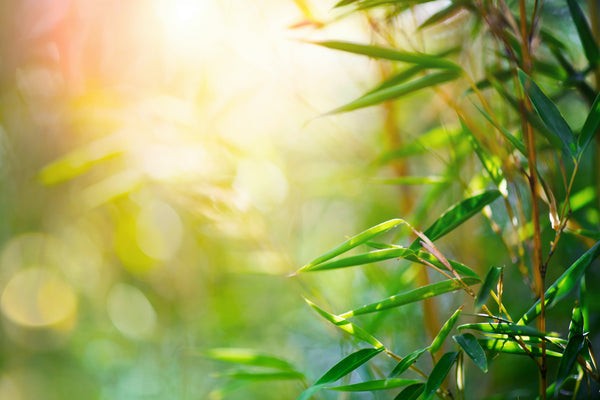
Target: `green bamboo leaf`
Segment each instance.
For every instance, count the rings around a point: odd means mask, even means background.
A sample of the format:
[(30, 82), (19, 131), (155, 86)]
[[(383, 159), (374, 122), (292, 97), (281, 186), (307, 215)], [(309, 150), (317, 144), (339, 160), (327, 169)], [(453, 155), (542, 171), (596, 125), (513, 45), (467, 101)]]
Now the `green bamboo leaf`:
[(334, 8), (336, 8), (344, 6), (357, 2), (359, 0), (342, 0), (340, 1), (334, 5)]
[(495, 122), (495, 121), (486, 111), (479, 107), (480, 106), (474, 105), (479, 111), (503, 136), (506, 139), (523, 155), (527, 155), (526, 149), (524, 143), (519, 139), (513, 135), (507, 130)]
[[(414, 289), (410, 291), (395, 295), (374, 303), (369, 304), (339, 315), (343, 318), (349, 318), (358, 315), (376, 312), (400, 306), (419, 301), (446, 293), (458, 290), (463, 288), (461, 282), (455, 279), (451, 279), (431, 284)], [(480, 280), (468, 277), (466, 277), (461, 280), (465, 285), (472, 285), (479, 282)]]
[(284, 360), (267, 354), (262, 353), (252, 349), (240, 348), (214, 348), (205, 352), (204, 355), (210, 359), (244, 365), (267, 367), (288, 370), (294, 370), (295, 368), (291, 364)]
[(393, 400), (417, 400), (423, 392), (425, 387), (425, 383), (417, 383), (419, 384), (414, 384), (407, 387), (398, 394)]
[(585, 338), (583, 332), (583, 318), (580, 306), (576, 304), (572, 313), (572, 318), (569, 329), (568, 343), (564, 351), (558, 367), (556, 382), (556, 387), (560, 388), (562, 384), (567, 378), (571, 372), (576, 362), (579, 355), (584, 348)]
[(444, 354), (436, 364), (433, 369), (425, 385), (423, 395), (424, 399), (428, 399), (432, 398), (434, 394), (439, 388), (445, 379), (456, 360), (458, 356), (458, 352), (450, 352)]
[[(577, 286), (587, 269), (591, 264), (600, 254), (600, 241), (599, 241), (578, 259), (547, 289), (544, 296), (546, 309), (549, 309), (565, 297)], [(539, 300), (520, 318), (518, 325), (526, 325), (538, 316), (541, 311), (541, 304)]]
[(329, 261), (319, 264), (305, 271), (307, 272), (329, 270), (361, 265), (398, 258), (405, 257), (410, 254), (415, 254), (412, 250), (405, 248), (398, 247), (396, 248), (391, 248), (373, 251), (356, 255)]
[(526, 336), (543, 338), (550, 337), (559, 337), (559, 335), (555, 333), (544, 333), (532, 327), (503, 322), (488, 322), (484, 323), (474, 323), (464, 324), (458, 327), (459, 330), (469, 329), (485, 333), (504, 334), (514, 336)]
[(381, 179), (377, 179), (378, 184), (379, 183), (395, 185), (428, 185), (446, 183), (451, 181), (451, 179), (447, 177), (441, 176), (404, 176), (400, 177)]
[(438, 126), (421, 135), (415, 140), (407, 143), (398, 148), (383, 154), (374, 162), (377, 165), (382, 165), (394, 160), (407, 157), (419, 155), (430, 152), (435, 149), (445, 148), (457, 140), (456, 137), (461, 133), (460, 130), (455, 128), (449, 129), (443, 126)]
[(422, 348), (424, 349), (419, 349), (412, 352), (402, 359), (394, 368), (389, 374), (388, 378), (393, 378), (398, 376), (405, 372), (408, 368), (418, 360), (422, 354), (428, 350), (428, 348)]
[(372, 45), (368, 45), (339, 41), (322, 41), (311, 43), (328, 48), (365, 56), (378, 59), (383, 59), (408, 63), (418, 65), (424, 68), (429, 68), (448, 69), (456, 71), (460, 71), (461, 67), (454, 63), (439, 56), (419, 53), (410, 53)]
[(578, 141), (579, 147), (579, 151), (580, 155), (584, 152), (589, 144), (592, 140), (595, 135), (600, 129), (600, 93), (594, 101), (594, 102), (581, 130)]
[(458, 308), (444, 324), (434, 339), (429, 347), (430, 354), (435, 354), (441, 347), (443, 343), (446, 339), (448, 335), (453, 328), (461, 313), (464, 306)]
[[(487, 205), (491, 203), (501, 195), (500, 191), (496, 190), (490, 190), (466, 199), (453, 206), (445, 212), (427, 229), (423, 232), (432, 242), (450, 232), (479, 212)], [(421, 246), (417, 239), (409, 248), (417, 250)]]
[(384, 348), (383, 344), (370, 334), (360, 327), (352, 323), (343, 317), (331, 314), (323, 310), (313, 303), (306, 299), (305, 300), (309, 306), (324, 318), (342, 330), (348, 333), (356, 338), (372, 345), (377, 349), (382, 349)]
[(574, 134), (556, 106), (542, 91), (536, 83), (526, 74), (521, 69), (518, 72), (521, 83), (525, 91), (532, 102), (537, 113), (547, 128), (560, 139), (564, 148), (566, 153), (575, 156), (577, 149), (574, 141), (575, 137)]
[(369, 94), (374, 93), (387, 88), (395, 86), (402, 83), (415, 76), (420, 72), (424, 70), (425, 68), (419, 65), (415, 65), (408, 68), (395, 74), (381, 83), (379, 85), (364, 94)]
[(364, 364), (372, 358), (380, 353), (385, 349), (381, 348), (367, 348), (359, 350), (349, 355), (343, 359), (326, 372), (323, 376), (316, 381), (314, 385), (328, 384), (336, 381), (340, 379)]
[(435, 13), (431, 16), (418, 27), (418, 29), (423, 29), (429, 26), (437, 24), (442, 22), (456, 15), (460, 12), (464, 10), (467, 5), (469, 5), (469, 2), (465, 0), (454, 0), (446, 7), (442, 9)]
[(475, 337), (475, 336), (469, 333), (464, 334), (452, 336), (455, 341), (473, 361), (485, 374), (488, 371), (487, 360), (485, 353), (483, 349)]
[(303, 374), (299, 372), (295, 371), (262, 372), (246, 371), (231, 371), (227, 372), (216, 374), (217, 377), (219, 377), (247, 381), (261, 381), (284, 380), (301, 380), (305, 378)]
[(401, 219), (392, 219), (370, 228), (350, 238), (332, 250), (315, 259), (298, 270), (296, 273), (304, 272), (312, 270), (318, 265), (335, 257), (356, 247), (381, 234), (402, 224), (405, 224), (405, 221)]
[(496, 285), (502, 272), (503, 268), (499, 267), (492, 266), (488, 272), (480, 289), (477, 295), (475, 302), (474, 308), (476, 311), (480, 310), (487, 301), (489, 297), (490, 293)]
[(410, 379), (388, 378), (390, 379), (375, 380), (358, 383), (354, 384), (330, 387), (326, 387), (326, 389), (331, 390), (349, 392), (360, 392), (369, 391), (386, 390), (410, 385), (415, 384), (421, 382), (418, 380)]
[(479, 141), (474, 135), (473, 133), (464, 122), (462, 118), (460, 118), (462, 128), (465, 133), (470, 144), (485, 169), (488, 173), (494, 183), (498, 186), (502, 181), (504, 179), (501, 167), (501, 163), (499, 159), (485, 150)]
[[(486, 349), (492, 352), (501, 353), (521, 355), (526, 355), (530, 354), (536, 356), (541, 356), (542, 352), (539, 347), (526, 345), (527, 351), (523, 350), (519, 344), (515, 340), (508, 338), (487, 338), (483, 339), (477, 339), (482, 348)], [(546, 356), (551, 357), (559, 358), (563, 355), (558, 352), (550, 350), (546, 350)]]
[(343, 106), (326, 113), (328, 115), (350, 111), (375, 105), (398, 98), (413, 92), (430, 87), (439, 85), (456, 79), (460, 76), (459, 72), (448, 70), (449, 71), (436, 72), (408, 82), (403, 83), (366, 94), (351, 102)]
[(567, 0), (568, 7), (583, 46), (585, 55), (591, 67), (595, 67), (600, 57), (600, 52), (597, 43), (595, 42), (593, 34), (583, 12), (578, 4), (576, 0)]

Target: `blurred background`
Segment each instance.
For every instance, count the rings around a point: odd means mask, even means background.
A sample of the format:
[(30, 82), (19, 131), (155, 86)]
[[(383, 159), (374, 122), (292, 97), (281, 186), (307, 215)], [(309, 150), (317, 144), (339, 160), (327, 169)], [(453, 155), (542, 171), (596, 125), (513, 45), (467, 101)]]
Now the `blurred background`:
[[(304, 305), (301, 284), (286, 275), (344, 237), (396, 213), (395, 199), (385, 200), (390, 189), (371, 182), (362, 172), (377, 152), (377, 110), (339, 117), (316, 118), (369, 87), (375, 66), (365, 59), (339, 54), (298, 40), (337, 36), (366, 41), (366, 22), (351, 18), (321, 30), (289, 27), (320, 15), (330, 18), (332, 2), (316, 2), (308, 8), (301, 2), (270, 0), (243, 2), (207, 0), (101, 0), (0, 1), (0, 294), (0, 399), (142, 399), (293, 398), (301, 389), (299, 382), (281, 382), (271, 394), (255, 384), (224, 394), (225, 379), (217, 376), (221, 366), (200, 356), (211, 347), (250, 347), (280, 356), (318, 373), (340, 354), (336, 337)], [(339, 274), (322, 284), (341, 288), (355, 277)], [(334, 347), (331, 359), (320, 358), (321, 350)]]

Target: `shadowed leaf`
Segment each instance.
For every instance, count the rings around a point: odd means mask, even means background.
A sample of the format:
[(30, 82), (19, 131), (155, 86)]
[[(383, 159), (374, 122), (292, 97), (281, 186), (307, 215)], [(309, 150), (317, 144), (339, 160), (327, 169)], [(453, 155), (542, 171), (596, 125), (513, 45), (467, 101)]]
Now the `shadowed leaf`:
[(418, 360), (423, 353), (427, 351), (428, 348), (422, 348), (424, 349), (419, 349), (409, 354), (400, 361), (389, 374), (389, 379), (400, 375), (408, 369), (413, 364)]
[(418, 399), (423, 392), (425, 388), (425, 383), (414, 384), (409, 386), (400, 392), (393, 400), (414, 400)]
[(424, 391), (423, 393), (424, 399), (430, 399), (442, 384), (456, 360), (459, 352), (450, 352), (444, 354), (436, 364), (433, 369), (425, 385)]
[(581, 130), (578, 141), (579, 148), (580, 154), (584, 152), (596, 133), (600, 130), (600, 93), (594, 101), (594, 102)]
[(584, 347), (585, 338), (583, 334), (583, 318), (580, 306), (576, 305), (573, 309), (572, 318), (569, 329), (568, 341), (559, 364), (556, 381), (556, 387), (560, 388), (563, 382), (566, 380), (574, 366), (579, 355)]
[(584, 50), (585, 55), (591, 67), (595, 67), (600, 57), (600, 52), (597, 43), (595, 42), (593, 34), (583, 12), (578, 4), (576, 0), (567, 0), (570, 13), (575, 25)]
[(469, 333), (453, 336), (454, 341), (461, 347), (464, 351), (483, 372), (488, 372), (487, 359), (485, 353), (483, 349), (475, 337), (475, 336)]
[(495, 287), (502, 272), (503, 268), (494, 266), (490, 268), (478, 293), (475, 301), (474, 308), (476, 311), (480, 310), (482, 306), (486, 303), (489, 297), (490, 293)]

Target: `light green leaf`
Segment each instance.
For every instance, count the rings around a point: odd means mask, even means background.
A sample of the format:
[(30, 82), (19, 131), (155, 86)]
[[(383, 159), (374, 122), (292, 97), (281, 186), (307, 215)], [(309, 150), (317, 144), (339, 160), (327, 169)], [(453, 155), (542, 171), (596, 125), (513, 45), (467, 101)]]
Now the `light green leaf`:
[(442, 384), (456, 360), (458, 356), (458, 352), (450, 352), (443, 355), (434, 367), (425, 385), (425, 388), (423, 393), (424, 399), (430, 399), (439, 388)]
[(584, 348), (585, 338), (583, 334), (583, 318), (580, 306), (579, 305), (575, 305), (572, 314), (572, 318), (569, 329), (569, 335), (567, 345), (564, 351), (558, 367), (556, 382), (556, 387), (560, 388), (562, 384), (567, 378), (571, 372), (576, 362), (579, 355)]
[(420, 380), (408, 379), (391, 378), (389, 379), (375, 380), (358, 383), (354, 384), (339, 386), (330, 387), (326, 387), (326, 389), (331, 390), (349, 392), (360, 392), (369, 391), (386, 390), (404, 386), (420, 383)]
[(405, 221), (401, 219), (392, 219), (370, 228), (350, 238), (332, 250), (315, 259), (298, 270), (297, 273), (309, 271), (318, 265), (352, 249), (385, 232), (402, 224), (405, 224)]
[(295, 371), (262, 372), (246, 371), (231, 371), (227, 372), (216, 374), (217, 377), (225, 377), (231, 379), (241, 380), (248, 381), (260, 381), (283, 380), (301, 380), (305, 378), (303, 374), (299, 372)]
[(414, 384), (409, 386), (400, 392), (393, 400), (417, 400), (423, 392), (425, 387), (425, 383)]
[(441, 347), (443, 343), (446, 339), (448, 335), (453, 328), (461, 313), (464, 306), (459, 307), (444, 324), (434, 339), (429, 347), (430, 354), (435, 354)]
[(364, 341), (372, 345), (377, 349), (382, 349), (384, 348), (383, 344), (370, 334), (363, 329), (344, 318), (343, 317), (331, 314), (323, 310), (313, 303), (306, 299), (305, 300), (309, 305), (311, 307), (324, 318), (342, 330), (346, 332), (360, 340)]
[(343, 106), (326, 113), (328, 115), (345, 112), (380, 104), (386, 101), (393, 100), (413, 92), (430, 87), (439, 85), (456, 79), (460, 76), (459, 72), (449, 70), (430, 74), (411, 81), (392, 86), (376, 91), (372, 91)]
[(444, 148), (448, 146), (455, 141), (457, 136), (461, 133), (459, 129), (455, 128), (449, 129), (443, 126), (438, 126), (420, 135), (417, 139), (407, 143), (398, 148), (383, 154), (375, 161), (375, 164), (382, 165), (396, 159), (401, 158), (420, 155), (431, 151), (435, 149)]
[(429, 68), (448, 69), (458, 71), (462, 70), (460, 66), (439, 56), (419, 53), (412, 53), (400, 51), (393, 49), (371, 45), (367, 45), (340, 41), (322, 41), (311, 43), (332, 49), (360, 55), (363, 55), (378, 59), (383, 59), (408, 63), (415, 64), (425, 68)]
[[(587, 269), (591, 264), (600, 254), (600, 241), (599, 241), (578, 259), (547, 289), (544, 297), (545, 301), (546, 309), (549, 309), (570, 293), (579, 283)], [(536, 318), (541, 313), (541, 304), (539, 300), (520, 318), (518, 325), (525, 325)]]
[(242, 348), (214, 348), (205, 352), (204, 355), (210, 359), (244, 365), (267, 367), (288, 370), (294, 370), (295, 368), (291, 364), (284, 360), (267, 354), (262, 353), (252, 349)]
[(559, 335), (555, 333), (544, 333), (532, 327), (503, 322), (489, 322), (485, 323), (475, 323), (465, 324), (458, 327), (459, 330), (469, 329), (485, 333), (504, 334), (515, 336), (525, 336), (545, 338), (546, 337), (559, 337)]
[[(340, 317), (349, 318), (358, 315), (376, 312), (400, 306), (419, 301), (446, 293), (462, 289), (463, 285), (457, 279), (452, 279), (431, 284), (414, 289), (410, 291), (395, 295), (374, 303), (369, 304), (347, 312), (340, 314)], [(480, 281), (474, 278), (466, 277), (461, 280), (465, 285), (472, 285)]]
[(464, 334), (452, 336), (454, 340), (483, 372), (487, 373), (488, 369), (487, 363), (487, 359), (485, 353), (483, 349), (475, 337), (475, 336), (469, 333)]
[(523, 155), (527, 155), (526, 149), (524, 143), (518, 138), (513, 135), (507, 130), (503, 127), (496, 123), (494, 119), (484, 110), (476, 105), (475, 106), (479, 111), (502, 135), (506, 139)]
[(476, 311), (480, 310), (482, 306), (486, 303), (489, 297), (490, 293), (495, 287), (502, 272), (503, 268), (499, 267), (492, 266), (489, 270), (479, 291), (476, 298), (474, 308)]
[(406, 256), (409, 254), (415, 254), (412, 250), (405, 248), (397, 247), (395, 248), (391, 248), (373, 251), (343, 258), (324, 262), (304, 271), (306, 272), (319, 271), (343, 268), (367, 264)]
[(519, 78), (525, 91), (532, 102), (537, 113), (549, 131), (558, 137), (562, 143), (566, 153), (572, 156), (576, 154), (575, 136), (571, 129), (554, 103), (546, 96), (535, 82), (526, 74), (522, 70), (518, 70)]
[(479, 141), (461, 118), (461, 124), (471, 146), (478, 157), (481, 163), (491, 178), (498, 187), (504, 178), (501, 167), (501, 163), (499, 159), (485, 150)]
[(589, 144), (600, 129), (600, 93), (595, 99), (590, 111), (582, 128), (578, 139), (579, 151), (581, 155), (584, 152)]
[(316, 381), (315, 385), (325, 384), (334, 382), (340, 379), (356, 369), (383, 351), (385, 349), (381, 348), (368, 348), (359, 350), (349, 355), (343, 359), (326, 372), (323, 376)]
[[(433, 241), (445, 235), (453, 230), (469, 219), (480, 211), (486, 206), (498, 198), (502, 194), (497, 190), (490, 190), (466, 199), (455, 205), (445, 212), (427, 229), (422, 233), (432, 241)], [(421, 246), (417, 239), (409, 248), (417, 250)]]
[[(522, 355), (527, 355), (528, 353), (524, 350), (521, 347), (514, 339), (506, 338), (486, 338), (484, 339), (478, 339), (479, 344), (485, 349), (493, 352), (502, 353)], [(529, 353), (535, 356), (541, 356), (542, 352), (540, 348), (535, 346), (525, 345)], [(550, 350), (546, 350), (546, 355), (550, 357), (560, 358), (563, 354)]]
[(426, 27), (440, 23), (456, 15), (463, 10), (465, 6), (469, 5), (469, 2), (465, 0), (453, 0), (447, 7), (443, 8), (435, 13), (420, 25), (418, 29), (422, 29)]
[(600, 52), (592, 32), (583, 12), (578, 4), (576, 0), (567, 0), (568, 7), (583, 46), (585, 55), (591, 67), (595, 67), (600, 59)]
[(394, 368), (389, 374), (389, 378), (393, 378), (400, 375), (408, 369), (413, 364), (418, 360), (423, 353), (427, 351), (428, 348), (423, 348), (412, 352), (402, 359)]
[(377, 179), (377, 183), (381, 183), (395, 185), (427, 185), (445, 183), (452, 181), (448, 177), (438, 176), (403, 176), (401, 177), (381, 179)]

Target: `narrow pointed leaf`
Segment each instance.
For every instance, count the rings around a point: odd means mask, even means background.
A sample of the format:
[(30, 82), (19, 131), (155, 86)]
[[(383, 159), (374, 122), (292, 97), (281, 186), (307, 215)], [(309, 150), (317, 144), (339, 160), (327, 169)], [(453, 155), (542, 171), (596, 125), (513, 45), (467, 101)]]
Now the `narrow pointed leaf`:
[[(490, 190), (466, 199), (453, 206), (439, 217), (430, 227), (423, 232), (432, 242), (450, 232), (479, 212), (487, 205), (491, 203), (501, 195), (500, 191), (496, 190)], [(422, 245), (416, 240), (410, 247), (412, 249), (417, 249)]]
[(502, 267), (498, 267), (492, 266), (488, 272), (480, 289), (477, 295), (475, 302), (474, 308), (476, 311), (480, 310), (487, 301), (489, 297), (490, 293), (495, 287), (502, 272)]
[(416, 75), (425, 69), (419, 65), (415, 65), (402, 71), (395, 74), (381, 83), (377, 86), (364, 94), (368, 94), (380, 91), (380, 90), (398, 85), (405, 82)]
[(461, 124), (469, 142), (484, 168), (488, 173), (493, 182), (498, 186), (504, 178), (502, 172), (500, 161), (496, 157), (485, 150), (479, 141), (461, 118)]
[(367, 348), (356, 351), (343, 359), (326, 372), (323, 376), (316, 381), (315, 385), (325, 384), (334, 382), (340, 379), (364, 364), (371, 359), (383, 351), (383, 348)]
[[(343, 318), (349, 318), (358, 315), (376, 312), (404, 305), (440, 295), (446, 293), (462, 289), (463, 285), (457, 279), (452, 279), (430, 284), (413, 290), (389, 297), (380, 301), (363, 306), (339, 315)], [(472, 285), (480, 281), (473, 278), (466, 277), (461, 281), (468, 285)]]
[(556, 381), (556, 385), (558, 389), (567, 378), (571, 372), (576, 362), (579, 355), (584, 348), (585, 338), (583, 334), (583, 318), (581, 309), (579, 305), (575, 305), (573, 309), (571, 322), (569, 328), (568, 342), (559, 364)]
[(301, 380), (305, 378), (303, 374), (299, 372), (295, 371), (288, 371), (266, 372), (244, 371), (229, 371), (231, 372), (220, 373), (215, 376), (221, 377), (225, 377), (231, 379), (241, 380), (248, 381), (261, 381), (284, 380)]
[(297, 272), (303, 272), (312, 270), (318, 265), (352, 249), (393, 228), (406, 223), (401, 219), (392, 219), (370, 228), (350, 238), (332, 250), (315, 259), (301, 268)]
[(581, 130), (578, 141), (580, 154), (584, 152), (589, 144), (600, 129), (600, 93), (594, 101), (594, 102)]
[[(494, 338), (478, 339), (479, 344), (485, 349), (493, 352), (502, 353), (522, 355), (527, 355), (528, 353), (524, 350), (521, 347), (517, 342), (512, 339)], [(535, 356), (541, 356), (542, 352), (539, 347), (526, 345), (526, 347), (529, 353)], [(558, 352), (550, 350), (546, 350), (546, 356), (551, 357), (559, 358), (563, 355)]]
[(214, 348), (205, 352), (204, 355), (210, 359), (244, 365), (267, 367), (288, 370), (294, 370), (294, 368), (291, 364), (284, 360), (267, 354), (262, 353), (252, 349), (238, 348)]
[(487, 323), (476, 323), (464, 324), (458, 327), (459, 330), (469, 329), (485, 333), (504, 334), (515, 336), (525, 336), (545, 338), (546, 337), (558, 337), (559, 335), (555, 333), (542, 332), (532, 327), (510, 323), (500, 322), (501, 323), (493, 322)]
[(526, 74), (521, 70), (519, 70), (519, 77), (523, 87), (528, 96), (531, 100), (537, 113), (547, 128), (555, 135), (559, 138), (567, 154), (574, 156), (576, 153), (575, 138), (574, 134), (554, 103), (546, 96), (535, 82)]
[(430, 68), (449, 69), (457, 71), (461, 70), (460, 66), (439, 56), (419, 53), (414, 53), (404, 52), (388, 48), (371, 45), (367, 45), (340, 41), (322, 41), (312, 43), (318, 45), (328, 48), (360, 55), (364, 55), (373, 58), (404, 62), (418, 65), (425, 68)]
[(349, 392), (360, 392), (369, 391), (386, 390), (409, 385), (420, 383), (420, 380), (408, 379), (391, 378), (389, 379), (375, 380), (353, 384), (340, 386), (328, 387), (325, 389), (331, 390)]
[(495, 121), (486, 111), (479, 107), (480, 106), (474, 105), (479, 111), (503, 136), (506, 139), (523, 155), (527, 155), (526, 150), (524, 143), (518, 138), (513, 135), (507, 130), (495, 122)]
[(386, 101), (393, 100), (422, 89), (439, 85), (457, 79), (461, 74), (455, 71), (443, 71), (430, 74), (414, 80), (389, 87), (377, 91), (373, 91), (343, 106), (328, 112), (327, 115), (351, 111), (358, 109), (380, 104)]
[(426, 27), (440, 23), (456, 15), (463, 10), (468, 3), (464, 0), (460, 0), (458, 1), (454, 1), (446, 7), (435, 13), (420, 25), (418, 29), (422, 29)]
[(388, 378), (393, 378), (398, 376), (405, 372), (408, 368), (418, 360), (423, 353), (427, 351), (427, 348), (423, 348), (412, 352), (402, 359), (394, 368), (389, 374)]
[(336, 269), (349, 267), (367, 264), (382, 261), (404, 257), (415, 253), (411, 250), (406, 248), (392, 248), (388, 249), (377, 250), (366, 253), (356, 255), (329, 261), (319, 264), (305, 271), (308, 272), (319, 271)]
[(593, 34), (583, 12), (578, 4), (576, 0), (567, 0), (568, 7), (578, 33), (580, 39), (582, 43), (585, 55), (591, 67), (595, 67), (600, 58), (600, 52), (597, 43), (595, 42)]
[(348, 333), (356, 338), (372, 345), (377, 349), (382, 349), (384, 348), (383, 344), (370, 334), (360, 327), (352, 323), (346, 319), (342, 317), (328, 313), (327, 311), (323, 310), (313, 303), (305, 299), (305, 300), (309, 305), (311, 307), (324, 318), (342, 330)]
[(487, 373), (488, 369), (487, 363), (487, 359), (485, 353), (483, 349), (475, 337), (475, 336), (469, 333), (453, 336), (454, 340), (483, 372)]
[(400, 177), (383, 179), (378, 179), (377, 182), (394, 185), (426, 185), (446, 183), (451, 181), (451, 179), (447, 177), (441, 176), (404, 176)]
[[(552, 307), (570, 293), (579, 283), (586, 270), (591, 264), (600, 254), (600, 241), (599, 241), (578, 259), (547, 289), (544, 297), (545, 301), (546, 309)], [(519, 320), (518, 324), (525, 325), (535, 319), (541, 313), (541, 304), (539, 299)]]
[(441, 347), (443, 343), (454, 326), (460, 315), (464, 306), (459, 307), (444, 324), (434, 339), (429, 347), (430, 354), (435, 354)]
[(411, 385), (406, 388), (399, 393), (393, 400), (417, 400), (423, 392), (425, 388), (425, 383), (419, 383), (417, 384)]
[(459, 352), (450, 352), (443, 355), (434, 367), (425, 385), (425, 388), (423, 393), (424, 399), (430, 399), (433, 395), (439, 388), (442, 384), (456, 360)]

